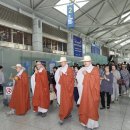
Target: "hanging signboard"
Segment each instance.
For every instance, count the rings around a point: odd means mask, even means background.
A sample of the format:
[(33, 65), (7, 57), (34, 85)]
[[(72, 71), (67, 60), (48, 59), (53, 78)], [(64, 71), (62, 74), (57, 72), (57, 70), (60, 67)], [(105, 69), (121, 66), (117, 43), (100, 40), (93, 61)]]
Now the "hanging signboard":
[(74, 28), (75, 27), (74, 14), (74, 3), (72, 2), (73, 3), (69, 3), (67, 6), (67, 27), (70, 28)]

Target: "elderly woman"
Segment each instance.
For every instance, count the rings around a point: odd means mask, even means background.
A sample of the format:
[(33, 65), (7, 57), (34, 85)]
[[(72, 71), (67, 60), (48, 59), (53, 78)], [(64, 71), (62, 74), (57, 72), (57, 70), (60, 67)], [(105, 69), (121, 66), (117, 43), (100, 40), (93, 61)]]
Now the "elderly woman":
[(112, 71), (110, 72), (112, 72), (114, 77), (113, 78), (113, 88), (112, 101), (113, 103), (116, 99), (117, 102), (119, 95), (119, 87), (118, 80), (121, 78), (120, 73), (116, 68), (116, 67), (113, 63), (112, 67)]
[(102, 107), (99, 109), (105, 109), (106, 108), (105, 101), (105, 95), (107, 95), (107, 109), (110, 109), (111, 97), (111, 96), (113, 92), (113, 74), (111, 73), (108, 65), (106, 65), (105, 68), (104, 76), (102, 77), (101, 88), (101, 103)]
[(124, 93), (124, 94), (128, 94), (129, 84), (129, 80), (130, 76), (128, 71), (126, 67), (127, 66), (123, 64), (122, 66), (121, 75), (123, 82), (125, 86), (126, 90)]

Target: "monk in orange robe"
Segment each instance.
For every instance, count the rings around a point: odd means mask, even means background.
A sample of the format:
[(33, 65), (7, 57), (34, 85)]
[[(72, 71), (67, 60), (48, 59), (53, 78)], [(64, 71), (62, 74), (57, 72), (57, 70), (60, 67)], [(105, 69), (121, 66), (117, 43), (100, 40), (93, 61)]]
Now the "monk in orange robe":
[(17, 64), (16, 67), (15, 67), (18, 73), (15, 77), (15, 79), (14, 77), (15, 83), (11, 98), (9, 105), (9, 106), (11, 109), (11, 111), (6, 114), (10, 115), (14, 114), (18, 115), (22, 115), (26, 114), (26, 113), (30, 108), (30, 103), (29, 88), (30, 90), (29, 85), (29, 83), (28, 76), (26, 72), (24, 72), (25, 68), (23, 68), (21, 64)]
[(60, 120), (59, 122), (62, 126), (64, 119), (67, 119), (69, 117), (71, 117), (71, 112), (73, 108), (74, 96), (73, 97), (74, 85), (74, 75), (73, 70), (72, 68), (68, 66), (67, 62), (66, 57), (61, 57), (60, 61), (57, 62), (60, 62), (62, 67), (58, 69), (55, 76), (56, 82), (57, 84), (58, 82), (57, 89), (57, 99), (60, 106), (59, 112), (59, 116)]
[(78, 86), (79, 94), (79, 99), (77, 103), (79, 104), (79, 120), (81, 124), (82, 125), (90, 129), (93, 129), (99, 127), (98, 120), (99, 120), (99, 116), (98, 112), (100, 96), (100, 80), (99, 71), (97, 67), (92, 66), (91, 61), (91, 57), (89, 56), (85, 56), (83, 62), (85, 67), (82, 67), (79, 71), (77, 75)]
[(37, 62), (36, 64), (38, 69), (38, 73), (37, 71), (35, 78), (36, 83), (33, 97), (33, 106), (35, 110), (36, 111), (38, 116), (45, 117), (48, 111), (50, 103), (50, 99), (49, 84), (48, 79), (47, 72), (44, 66), (41, 62)]

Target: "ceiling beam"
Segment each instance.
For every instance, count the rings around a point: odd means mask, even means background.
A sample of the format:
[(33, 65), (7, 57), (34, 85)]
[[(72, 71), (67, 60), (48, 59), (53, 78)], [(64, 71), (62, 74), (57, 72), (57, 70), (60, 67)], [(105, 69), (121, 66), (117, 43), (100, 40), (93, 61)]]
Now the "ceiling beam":
[(45, 3), (47, 0), (41, 0), (34, 8), (34, 10), (38, 9), (41, 5)]
[(89, 11), (93, 9), (97, 6), (101, 4), (103, 2), (107, 0), (102, 0), (100, 1), (94, 5), (82, 14), (75, 19), (75, 22), (77, 22), (81, 17), (86, 15)]
[[(103, 2), (100, 7), (97, 13), (94, 18), (96, 19), (104, 6), (105, 2)], [(95, 21), (92, 21), (92, 26), (94, 22)], [(88, 33), (90, 29), (89, 27), (88, 31)]]
[[(121, 16), (122, 15), (119, 15), (109, 20), (102, 25), (104, 25), (109, 23)], [(85, 35), (90, 35), (94, 32), (100, 28), (97, 28), (88, 33)], [(130, 9), (124, 12), (125, 13), (126, 13), (130, 11)]]
[(117, 14), (119, 14), (117, 9), (113, 2), (110, 0), (107, 1), (110, 6), (117, 16), (119, 15)]
[(128, 40), (129, 39), (130, 39), (130, 37), (125, 39), (124, 40), (110, 47), (113, 48), (114, 48), (124, 42)]
[[(128, 49), (128, 46), (130, 49), (130, 43), (129, 43), (125, 45), (120, 47), (120, 48), (117, 49)], [(129, 39), (128, 38), (128, 40), (129, 40)]]
[(30, 0), (30, 6), (33, 10), (34, 6), (34, 0)]
[(120, 27), (125, 26), (130, 24), (130, 22), (126, 22), (121, 24), (115, 25), (102, 25), (98, 24), (94, 25), (76, 25), (75, 27), (79, 28), (80, 26), (80, 28), (91, 27), (98, 27), (102, 28), (100, 27), (105, 28), (109, 28), (107, 29), (113, 28), (114, 29)]
[(123, 14), (128, 2), (128, 0), (126, 0), (126, 1), (120, 14), (120, 16), (117, 22), (117, 25), (119, 23)]
[[(128, 35), (126, 34), (130, 33), (130, 31), (128, 31), (124, 33), (118, 36), (116, 36), (120, 39), (123, 37), (121, 36)], [(118, 39), (114, 39), (116, 40), (113, 40), (107, 43), (108, 45), (115, 41), (119, 40)]]
[[(100, 24), (100, 22), (92, 17), (88, 12), (84, 15), (87, 17), (91, 20), (98, 24)], [(77, 6), (78, 7), (80, 11), (84, 14), (86, 12), (81, 8), (75, 3), (74, 2), (75, 6)]]

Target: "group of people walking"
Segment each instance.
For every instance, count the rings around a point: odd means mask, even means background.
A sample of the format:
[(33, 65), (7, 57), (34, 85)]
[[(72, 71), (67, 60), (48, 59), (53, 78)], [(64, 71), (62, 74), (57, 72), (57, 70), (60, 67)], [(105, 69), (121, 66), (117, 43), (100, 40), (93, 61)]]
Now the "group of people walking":
[[(122, 92), (122, 86), (124, 86), (123, 94), (128, 94), (130, 75), (129, 77), (129, 72), (125, 64), (120, 65), (116, 66), (115, 64), (107, 65), (102, 66), (98, 64), (94, 66), (92, 64), (92, 60), (90, 56), (84, 56), (84, 59), (80, 62), (83, 62), (83, 66), (79, 68), (79, 66), (77, 65), (73, 67), (68, 65), (68, 61), (67, 61), (66, 57), (61, 57), (58, 63), (60, 63), (60, 67), (54, 67), (54, 72), (53, 76), (49, 77), (49, 73), (46, 69), (44, 63), (43, 65), (41, 61), (37, 61), (34, 67), (34, 73), (31, 77), (32, 99), (32, 105), (30, 103), (30, 85), (29, 77), (25, 69), (21, 64), (17, 64), (17, 65), (12, 67), (17, 70), (17, 76), (13, 77), (14, 85), (12, 95), (9, 103), (10, 111), (6, 113), (9, 115), (24, 115), (30, 110), (31, 106), (33, 107), (33, 111), (35, 112), (37, 116), (46, 117), (51, 103), (50, 100), (50, 90), (51, 90), (50, 86), (53, 87), (53, 90), (56, 94), (57, 101), (59, 108), (59, 124), (62, 125), (64, 121), (72, 116), (71, 113), (73, 109), (74, 103), (74, 99), (78, 109), (79, 121), (81, 125), (90, 129), (98, 128), (99, 126), (98, 122), (99, 118), (99, 114), (98, 112), (100, 101), (101, 96), (101, 110), (106, 109), (110, 109), (111, 102), (118, 101), (119, 95), (121, 96)], [(0, 83), (1, 87), (4, 80), (4, 75), (2, 71), (3, 67), (1, 65), (0, 70), (0, 74), (1, 76)], [(107, 100), (104, 99), (107, 97)]]
[[(74, 99), (74, 91), (75, 81), (76, 79), (79, 96), (77, 100), (78, 109), (79, 121), (82, 126), (92, 129), (99, 127), (98, 120), (99, 120), (99, 116), (98, 111), (100, 99), (100, 77), (98, 68), (93, 66), (91, 61), (91, 57), (89, 56), (84, 56), (84, 59), (81, 61), (84, 63), (84, 67), (82, 67), (79, 71), (78, 70), (76, 76), (72, 67), (69, 67), (66, 57), (61, 57), (59, 62), (61, 66), (56, 70), (55, 75), (56, 86), (55, 87), (56, 89), (57, 101), (59, 105), (59, 124), (62, 125), (66, 119), (70, 118), (71, 117), (71, 113), (73, 109)], [(38, 116), (44, 117), (46, 116), (49, 109), (50, 103), (50, 96), (49, 83), (48, 78), (47, 71), (44, 66), (40, 61), (36, 61), (35, 72), (31, 79), (36, 82), (32, 82), (32, 91), (33, 95), (32, 100), (33, 111), (37, 113)], [(23, 115), (27, 113), (27, 112), (30, 108), (29, 82), (27, 72), (26, 74), (25, 69), (21, 64), (17, 64), (15, 67), (16, 71), (17, 69), (17, 75), (12, 79), (16, 82), (15, 83), (9, 106), (11, 110), (6, 114), (11, 115), (15, 114), (18, 115)]]
[[(128, 91), (129, 87), (130, 75), (128, 70), (127, 69), (127, 65), (125, 64), (117, 65), (113, 63), (109, 65), (106, 65), (103, 67), (98, 66), (100, 74), (100, 76), (101, 82), (100, 80), (101, 91), (100, 96), (101, 94), (101, 103), (102, 107), (99, 109), (106, 109), (104, 108), (110, 109), (110, 104), (115, 102), (119, 100), (119, 96), (123, 95), (122, 94), (130, 96), (129, 95)], [(107, 98), (107, 103), (105, 103), (105, 95)]]

